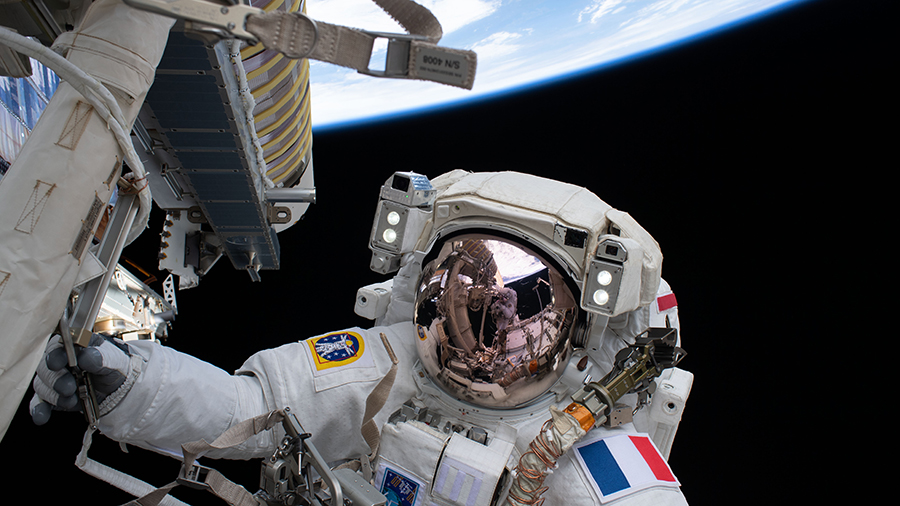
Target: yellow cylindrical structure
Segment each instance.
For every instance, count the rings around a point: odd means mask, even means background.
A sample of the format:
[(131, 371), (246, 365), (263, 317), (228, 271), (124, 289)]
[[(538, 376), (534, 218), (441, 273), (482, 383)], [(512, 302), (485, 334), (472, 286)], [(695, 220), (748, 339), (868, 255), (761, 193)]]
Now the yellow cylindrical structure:
[[(266, 176), (278, 186), (291, 187), (297, 182), (310, 161), (312, 144), (310, 107), (309, 64), (308, 59), (292, 60), (275, 51), (263, 49), (261, 44), (242, 48), (241, 55), (251, 92), (256, 102), (253, 112), (257, 133), (266, 163)], [(301, 0), (254, 0), (251, 5), (266, 11), (305, 12), (305, 2)]]

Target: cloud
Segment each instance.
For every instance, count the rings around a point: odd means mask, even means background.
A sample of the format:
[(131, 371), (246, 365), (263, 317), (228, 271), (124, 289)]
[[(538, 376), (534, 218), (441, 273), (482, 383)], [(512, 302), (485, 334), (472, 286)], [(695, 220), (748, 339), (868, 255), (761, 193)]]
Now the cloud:
[(519, 49), (520, 45), (515, 42), (522, 37), (522, 34), (502, 31), (493, 34), (471, 46), (470, 49), (474, 50), (478, 55), (479, 61), (483, 61), (511, 54)]
[[(593, 39), (571, 52), (562, 66), (582, 68), (634, 54), (679, 40), (766, 10), (777, 5), (798, 0), (656, 0), (644, 3), (639, 9), (628, 11), (628, 15), (620, 15), (612, 32)], [(594, 0), (593, 4), (581, 12), (593, 14), (592, 20), (611, 13), (615, 7), (622, 9), (624, 5), (622, 0)], [(624, 0), (625, 4), (633, 0)]]
[(466, 98), (472, 95), (470, 91), (429, 82), (409, 80), (377, 79), (341, 69), (337, 75), (327, 81), (315, 80), (311, 83), (312, 111), (313, 126), (340, 122), (356, 119), (413, 110)]
[(592, 23), (596, 23), (600, 18), (616, 9), (616, 13), (618, 11), (617, 7), (626, 0), (593, 0), (592, 4), (584, 8), (578, 15), (578, 22), (580, 23), (585, 15), (591, 14), (590, 21)]
[(417, 0), (417, 2), (429, 9), (437, 18), (441, 24), (445, 35), (453, 32), (469, 24), (484, 18), (494, 13), (500, 6), (500, 0)]

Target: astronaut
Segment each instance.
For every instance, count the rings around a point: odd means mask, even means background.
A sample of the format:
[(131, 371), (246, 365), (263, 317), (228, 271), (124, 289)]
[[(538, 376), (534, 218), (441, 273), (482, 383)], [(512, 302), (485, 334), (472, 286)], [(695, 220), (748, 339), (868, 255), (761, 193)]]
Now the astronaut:
[[(83, 352), (83, 368), (94, 373), (104, 387), (99, 430), (112, 439), (163, 453), (179, 453), (184, 442), (213, 440), (238, 422), (289, 406), (326, 461), (332, 466), (357, 462), (362, 471), (371, 469), (371, 483), (395, 506), (566, 504), (687, 504), (667, 459), (693, 377), (689, 372), (669, 367), (654, 382), (655, 392), (630, 393), (621, 398), (622, 422), (580, 430), (564, 410), (575, 392), (613, 370), (617, 354), (649, 327), (680, 328), (674, 294), (660, 275), (662, 255), (654, 239), (627, 214), (614, 209), (584, 188), (520, 173), (472, 173), (456, 170), (431, 180), (413, 173), (396, 173), (383, 185), (370, 240), (373, 270), (394, 275), (386, 309), (377, 311), (374, 327), (345, 329), (253, 354), (234, 375), (166, 346), (136, 341), (123, 348), (108, 340)], [(52, 344), (34, 382), (33, 416), (46, 418), (44, 401), (61, 408), (71, 405), (71, 384), (51, 359), (58, 353)], [(244, 459), (270, 456), (283, 435), (275, 427), (232, 447), (211, 449), (206, 457)], [(536, 460), (553, 472), (536, 472)], [(381, 391), (379, 402), (371, 402), (372, 391)], [(367, 408), (384, 402), (376, 414)]]

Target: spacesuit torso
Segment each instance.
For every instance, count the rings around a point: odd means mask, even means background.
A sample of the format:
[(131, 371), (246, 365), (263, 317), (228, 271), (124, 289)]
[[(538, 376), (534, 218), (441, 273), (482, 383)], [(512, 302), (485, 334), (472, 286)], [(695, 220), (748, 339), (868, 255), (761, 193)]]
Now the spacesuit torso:
[[(526, 452), (549, 418), (548, 408), (551, 404), (562, 411), (570, 401), (566, 378), (552, 389), (542, 402), (516, 410), (486, 410), (456, 402), (434, 386), (418, 363), (412, 376), (418, 387), (418, 395), (395, 412), (382, 427), (378, 458), (374, 461), (375, 486), (388, 497), (388, 505), (465, 506), (501, 503), (508, 492), (510, 476), (514, 474), (521, 455)], [(547, 504), (686, 504), (676, 479), (659, 454), (656, 478), (644, 483), (616, 484), (596, 462), (605, 458), (592, 453), (600, 439), (618, 441), (662, 428), (647, 416), (639, 416), (636, 420), (611, 429), (595, 428), (571, 451), (562, 457), (543, 484), (547, 489), (542, 495)], [(606, 326), (600, 339), (593, 341), (601, 347), (589, 358), (584, 351), (576, 352), (569, 370), (579, 382), (589, 376), (585, 371), (609, 371), (615, 353), (641, 329), (650, 326), (678, 325), (677, 308), (662, 302), (634, 312)], [(668, 455), (672, 439), (662, 440), (663, 430), (657, 434), (658, 443)], [(664, 300), (673, 300), (668, 285), (663, 282), (659, 293)], [(409, 333), (411, 326), (400, 324), (394, 329)], [(634, 408), (637, 399), (633, 394), (628, 400)], [(423, 338), (422, 331), (406, 338)], [(631, 465), (626, 458), (616, 465)], [(676, 369), (676, 374), (690, 374)]]

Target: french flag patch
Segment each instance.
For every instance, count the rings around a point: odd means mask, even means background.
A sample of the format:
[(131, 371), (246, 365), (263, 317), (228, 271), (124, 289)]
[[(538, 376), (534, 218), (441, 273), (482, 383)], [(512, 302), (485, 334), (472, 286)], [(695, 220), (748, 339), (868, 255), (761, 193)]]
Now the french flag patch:
[(633, 435), (625, 434), (583, 441), (575, 445), (575, 455), (602, 502), (607, 502), (646, 488), (657, 486), (680, 487), (679, 483), (650, 438), (645, 434)]

